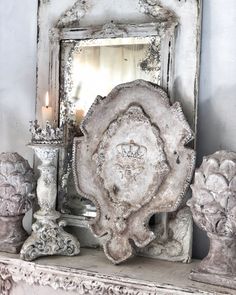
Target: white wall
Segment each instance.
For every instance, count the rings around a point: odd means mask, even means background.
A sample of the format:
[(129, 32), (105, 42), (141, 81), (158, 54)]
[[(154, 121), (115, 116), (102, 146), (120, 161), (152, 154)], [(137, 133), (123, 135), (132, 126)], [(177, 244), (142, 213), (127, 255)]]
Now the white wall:
[[(223, 149), (236, 151), (236, 0), (203, 0), (202, 46), (201, 60), (200, 83), (199, 112), (198, 119), (197, 166), (199, 166), (204, 155), (214, 153), (215, 151)], [(208, 246), (208, 241), (205, 236), (201, 231), (195, 228), (194, 241), (194, 256), (199, 257), (205, 256)]]
[(0, 152), (10, 151), (11, 152), (16, 151), (32, 163), (32, 152), (26, 145), (30, 138), (29, 127), (29, 120), (34, 119), (36, 90), (36, 58), (37, 36), (37, 0), (25, 0), (21, 1), (15, 0), (1, 0), (0, 3), (0, 139)]
[[(236, 0), (203, 0), (203, 9), (202, 48), (198, 128), (198, 166), (201, 162), (202, 156), (220, 149), (227, 149), (236, 151)], [(36, 41), (37, 19), (37, 0), (0, 0), (0, 138), (0, 151), (16, 151), (31, 161), (32, 153), (25, 145), (29, 139), (28, 121), (34, 118), (34, 114), (36, 90)], [(207, 239), (199, 230), (195, 229), (194, 240), (194, 257), (202, 257), (206, 253), (208, 245)]]

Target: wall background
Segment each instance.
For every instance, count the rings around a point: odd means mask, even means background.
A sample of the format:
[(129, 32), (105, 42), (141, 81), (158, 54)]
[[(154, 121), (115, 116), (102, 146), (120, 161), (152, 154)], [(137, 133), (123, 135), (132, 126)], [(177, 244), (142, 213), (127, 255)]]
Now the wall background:
[(30, 138), (29, 129), (29, 120), (34, 119), (36, 90), (36, 60), (37, 38), (37, 0), (26, 0), (22, 1), (12, 0), (1, 0), (0, 3), (0, 134), (1, 138), (0, 143), (0, 152), (7, 151), (11, 152), (15, 151), (22, 155), (32, 163), (32, 152), (26, 145)]
[[(15, 0), (1, 0), (0, 3), (0, 152), (17, 152), (29, 161), (32, 166), (33, 152), (25, 145), (30, 141), (29, 125), (29, 121), (34, 119), (36, 94), (36, 71), (37, 49), (37, 0), (25, 0), (21, 1)], [(24, 219), (24, 224), (27, 231), (31, 230), (31, 221), (32, 213), (29, 211)]]
[[(236, 37), (236, 0), (217, 0), (211, 1), (207, 0), (203, 0), (202, 38), (201, 51), (200, 82), (199, 104), (198, 111), (198, 125), (197, 148), (197, 166), (201, 165), (203, 155), (211, 154), (218, 150), (224, 149), (229, 150), (236, 151)], [(194, 230), (193, 252), (194, 256), (200, 258), (206, 255), (208, 248), (208, 240), (203, 232), (195, 227)]]
[[(200, 86), (198, 122), (197, 165), (200, 165), (203, 155), (209, 154), (221, 149), (236, 150), (236, 33), (236, 0), (230, 0), (203, 0), (202, 52), (201, 57)], [(7, 151), (16, 151), (32, 163), (32, 151), (24, 145), (30, 140), (29, 127), (29, 120), (34, 119), (36, 92), (36, 71), (37, 37), (37, 0), (26, 0), (22, 1), (12, 0), (1, 0), (0, 5), (0, 137), (0, 152)], [(208, 249), (208, 241), (204, 234), (195, 227), (194, 232), (194, 257), (200, 258), (204, 256)]]

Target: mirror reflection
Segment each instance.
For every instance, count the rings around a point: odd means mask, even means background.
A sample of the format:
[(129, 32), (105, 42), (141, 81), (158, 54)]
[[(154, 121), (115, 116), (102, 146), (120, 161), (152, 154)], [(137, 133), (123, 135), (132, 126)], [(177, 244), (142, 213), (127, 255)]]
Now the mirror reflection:
[(62, 172), (61, 177), (66, 179), (66, 187), (61, 186), (60, 190), (61, 210), (76, 215), (93, 216), (94, 207), (86, 201), (79, 199), (74, 187), (71, 171), (71, 158), (73, 138), (76, 136), (81, 135), (79, 126), (97, 95), (106, 96), (113, 88), (119, 84), (132, 81), (136, 79), (143, 79), (159, 84), (160, 68), (159, 64), (160, 62), (158, 46), (157, 37), (131, 37), (127, 38), (117, 38), (62, 42), (61, 59), (62, 78), (61, 85), (60, 118), (61, 125), (65, 126), (67, 138), (66, 141), (67, 145), (65, 153), (61, 160)]

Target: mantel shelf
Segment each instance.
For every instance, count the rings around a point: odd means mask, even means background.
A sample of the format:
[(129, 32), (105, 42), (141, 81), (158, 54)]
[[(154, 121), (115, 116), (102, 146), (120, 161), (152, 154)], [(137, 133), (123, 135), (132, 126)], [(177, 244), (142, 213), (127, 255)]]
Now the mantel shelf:
[[(136, 257), (123, 264), (116, 266), (110, 263), (105, 257), (103, 252), (98, 250), (82, 249), (81, 254), (76, 257), (48, 257), (39, 259), (34, 262), (27, 262), (20, 260), (18, 255), (14, 255), (3, 253), (0, 254), (0, 272), (3, 279), (10, 278), (13, 282), (13, 286), (22, 283), (39, 288), (51, 288), (50, 295), (54, 294), (52, 289), (58, 289), (56, 294), (65, 294), (65, 290), (70, 294), (110, 294), (114, 295), (119, 294), (134, 295), (171, 294), (235, 294), (234, 290), (204, 284), (195, 282), (188, 279), (189, 272), (198, 262), (197, 260), (190, 264), (174, 263), (140, 257)], [(9, 293), (3, 294), (25, 294), (23, 293)], [(42, 291), (44, 295), (49, 293)], [(31, 292), (26, 294), (36, 294)]]

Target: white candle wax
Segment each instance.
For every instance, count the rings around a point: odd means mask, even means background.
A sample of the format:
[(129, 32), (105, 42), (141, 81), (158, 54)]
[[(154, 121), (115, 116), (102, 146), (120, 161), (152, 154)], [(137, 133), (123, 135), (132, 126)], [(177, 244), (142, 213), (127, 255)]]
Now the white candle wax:
[(52, 124), (52, 107), (47, 106), (43, 106), (42, 109), (42, 120), (44, 127), (46, 123), (48, 120), (50, 124), (51, 122)]
[(79, 126), (84, 118), (85, 114), (85, 113), (84, 109), (77, 109), (75, 114), (76, 120), (76, 122)]
[(50, 124), (52, 124), (52, 120), (53, 116), (52, 107), (49, 107), (49, 95), (47, 91), (45, 99), (45, 106), (42, 107), (42, 118), (43, 128), (44, 126), (45, 128), (47, 120)]

